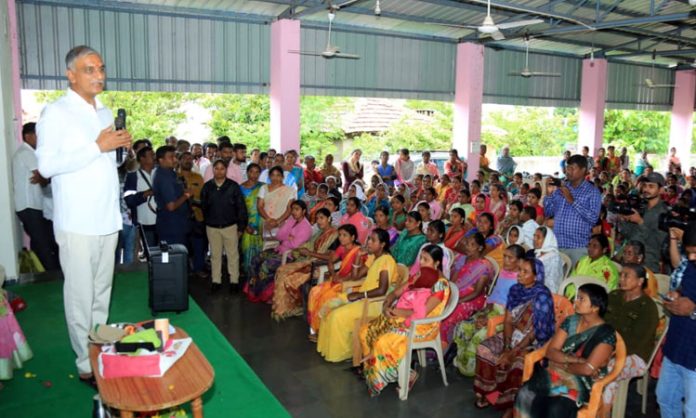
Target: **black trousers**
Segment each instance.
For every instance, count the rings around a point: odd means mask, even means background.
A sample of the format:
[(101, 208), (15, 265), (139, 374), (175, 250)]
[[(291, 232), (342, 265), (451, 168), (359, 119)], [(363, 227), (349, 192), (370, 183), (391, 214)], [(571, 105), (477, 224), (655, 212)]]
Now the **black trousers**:
[(42, 211), (35, 209), (28, 208), (16, 213), (22, 223), (24, 230), (30, 238), (30, 242), (31, 250), (35, 252), (46, 271), (59, 270), (60, 266), (58, 254), (58, 248), (54, 235), (52, 222), (44, 218)]

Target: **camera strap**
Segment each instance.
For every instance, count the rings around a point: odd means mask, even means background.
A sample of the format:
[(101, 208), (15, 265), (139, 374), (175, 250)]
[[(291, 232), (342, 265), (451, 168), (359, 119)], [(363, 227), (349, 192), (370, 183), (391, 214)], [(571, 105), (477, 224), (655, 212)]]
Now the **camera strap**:
[[(147, 185), (150, 190), (154, 190), (151, 183), (142, 170), (143, 169), (138, 169), (138, 171), (140, 175)], [(148, 198), (147, 203), (148, 208), (155, 214), (158, 212), (152, 207), (152, 206), (150, 202), (152, 196)]]

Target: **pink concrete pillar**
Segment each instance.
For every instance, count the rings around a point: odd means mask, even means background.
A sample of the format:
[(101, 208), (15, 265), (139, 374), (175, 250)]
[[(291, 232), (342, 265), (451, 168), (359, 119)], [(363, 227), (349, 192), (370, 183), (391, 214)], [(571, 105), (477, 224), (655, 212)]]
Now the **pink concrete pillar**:
[(271, 147), (283, 152), (293, 149), (300, 151), (300, 55), (296, 53), (290, 53), (289, 50), (300, 50), (300, 22), (295, 20), (278, 20), (271, 24), (270, 88), (271, 114)]
[(13, 92), (13, 99), (14, 115), (13, 122), (15, 135), (15, 139), (18, 143), (22, 142), (21, 134), (22, 120), (21, 91), (20, 66), (19, 44), (17, 19), (16, 0), (7, 0), (8, 10), (8, 25), (11, 55), (12, 78)]
[(579, 113), (578, 144), (578, 152), (580, 152), (583, 146), (588, 146), (590, 150), (590, 155), (594, 156), (603, 143), (604, 113), (606, 100), (607, 80), (607, 74), (608, 64), (606, 59), (584, 59), (582, 66), (581, 91), (581, 97)]
[(675, 147), (677, 150), (677, 156), (681, 159), (683, 171), (687, 171), (690, 166), (690, 158), (693, 134), (694, 105), (696, 101), (696, 70), (684, 70), (676, 72), (671, 119), (669, 148)]
[(461, 43), (457, 46), (456, 65), (453, 136), (453, 147), (459, 151), (459, 155), (465, 158), (468, 164), (467, 180), (474, 180), (479, 169), (481, 132), (484, 74), (484, 49), (483, 45), (471, 43)]

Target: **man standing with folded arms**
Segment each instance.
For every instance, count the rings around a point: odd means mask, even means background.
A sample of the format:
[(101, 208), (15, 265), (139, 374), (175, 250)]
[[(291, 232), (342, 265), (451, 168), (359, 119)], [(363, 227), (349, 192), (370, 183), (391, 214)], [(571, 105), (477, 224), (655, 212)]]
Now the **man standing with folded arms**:
[(122, 227), (119, 197), (119, 184), (115, 149), (131, 146), (131, 135), (125, 130), (114, 131), (114, 114), (96, 98), (103, 91), (106, 78), (105, 67), (100, 54), (88, 46), (79, 46), (70, 50), (66, 57), (66, 74), (69, 84), (66, 94), (44, 108), (37, 126), (38, 142), (37, 152), (39, 172), (52, 181), (54, 202), (54, 230), (60, 250), (60, 262), (65, 278), (63, 294), (66, 319), (72, 348), (77, 356), (76, 364), (81, 381), (96, 386), (88, 355), (88, 333), (95, 324), (106, 323), (109, 310), (118, 232)]

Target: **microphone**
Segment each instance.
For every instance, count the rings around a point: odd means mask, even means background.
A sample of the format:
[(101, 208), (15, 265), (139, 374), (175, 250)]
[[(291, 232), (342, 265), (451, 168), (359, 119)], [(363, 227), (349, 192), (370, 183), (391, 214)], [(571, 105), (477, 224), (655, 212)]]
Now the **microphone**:
[[(126, 113), (125, 109), (117, 109), (117, 116), (114, 123), (116, 130), (126, 130)], [(116, 151), (116, 156), (117, 164), (122, 164), (123, 162), (124, 147), (119, 147)]]

